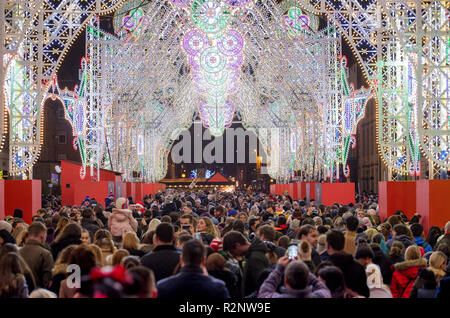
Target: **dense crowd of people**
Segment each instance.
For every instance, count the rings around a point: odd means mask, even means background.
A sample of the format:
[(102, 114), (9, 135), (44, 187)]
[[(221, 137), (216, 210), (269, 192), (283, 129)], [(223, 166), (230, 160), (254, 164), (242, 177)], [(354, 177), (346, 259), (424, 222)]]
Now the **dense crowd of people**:
[(106, 298), (129, 297), (158, 298), (374, 298), (450, 298), (450, 220), (443, 229), (436, 226), (424, 230), (419, 213), (409, 218), (400, 210), (385, 220), (380, 220), (376, 195), (358, 196), (355, 204), (326, 206), (303, 200), (294, 200), (288, 195), (270, 195), (249, 190), (240, 192), (172, 191), (143, 196), (142, 201), (131, 198), (115, 198), (112, 194), (101, 203), (88, 197), (78, 206), (61, 206), (59, 198), (46, 196), (30, 224), (24, 223), (22, 210), (16, 209), (13, 214), (0, 221), (0, 298)]

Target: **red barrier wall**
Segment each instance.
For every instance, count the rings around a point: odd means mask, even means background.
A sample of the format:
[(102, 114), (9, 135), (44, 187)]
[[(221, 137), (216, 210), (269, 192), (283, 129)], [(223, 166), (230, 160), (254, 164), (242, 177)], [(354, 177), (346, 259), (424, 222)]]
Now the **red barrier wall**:
[[(61, 160), (61, 196), (63, 205), (79, 205), (81, 202), (76, 201), (80, 198), (75, 198), (75, 187), (77, 183), (92, 182), (94, 181), (94, 178), (90, 176), (90, 169), (91, 168), (87, 167), (86, 175), (84, 180), (81, 180), (80, 175), (80, 169), (82, 165), (77, 163)], [(100, 181), (117, 181), (117, 177), (121, 178), (120, 176), (116, 176), (115, 172), (103, 169), (100, 169)], [(98, 202), (103, 202), (104, 197), (100, 200), (96, 198)], [(94, 169), (94, 174), (97, 175), (97, 169)]]
[(26, 223), (30, 224), (33, 215), (37, 214), (37, 210), (41, 208), (41, 180), (5, 180), (5, 187), (4, 195), (5, 199), (5, 215), (13, 215), (14, 209), (18, 208), (23, 210), (23, 218)]
[(4, 219), (6, 215), (5, 212), (5, 181), (4, 179), (0, 179), (0, 219), (2, 220)]
[(322, 183), (322, 204), (327, 205), (331, 205), (334, 203), (338, 203), (347, 205), (351, 203), (355, 204), (355, 183)]
[(305, 195), (303, 196), (307, 196), (306, 191), (306, 184), (309, 184), (310, 189), (309, 198), (306, 199), (312, 200), (310, 199), (315, 199), (315, 184), (319, 182), (305, 182)]
[(409, 219), (416, 213), (416, 181), (381, 181), (379, 184), (379, 214), (382, 221), (383, 221), (388, 217), (392, 215), (398, 210), (402, 210)]
[(446, 199), (450, 193), (450, 180), (420, 180), (416, 182), (416, 205), (417, 211), (422, 217), (421, 221), (425, 231), (428, 232), (428, 229), (432, 226), (439, 226), (441, 229), (450, 219), (450, 207)]
[(73, 187), (74, 199), (74, 205), (80, 205), (88, 195), (90, 199), (95, 198), (98, 203), (104, 205), (104, 199), (108, 197), (108, 181), (101, 181), (97, 182), (91, 181), (84, 181), (75, 183)]
[(125, 182), (126, 186), (126, 198), (130, 197), (131, 196), (134, 201), (136, 196), (135, 183), (131, 182)]

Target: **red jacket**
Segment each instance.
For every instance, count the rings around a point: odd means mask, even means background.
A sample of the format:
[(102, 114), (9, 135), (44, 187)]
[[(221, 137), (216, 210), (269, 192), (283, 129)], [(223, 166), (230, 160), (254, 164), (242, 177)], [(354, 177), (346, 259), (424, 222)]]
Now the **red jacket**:
[(393, 273), (391, 285), (391, 291), (393, 298), (409, 298), (410, 293), (413, 286), (418, 275), (419, 268), (425, 268), (427, 265), (427, 260), (423, 258), (419, 259), (406, 261), (398, 263), (394, 265), (395, 270)]

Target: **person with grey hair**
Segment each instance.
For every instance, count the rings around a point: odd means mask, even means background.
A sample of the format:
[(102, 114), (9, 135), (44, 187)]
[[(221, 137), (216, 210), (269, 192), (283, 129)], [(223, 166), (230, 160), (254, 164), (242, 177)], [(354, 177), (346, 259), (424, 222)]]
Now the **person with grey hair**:
[[(261, 286), (258, 294), (258, 298), (331, 298), (331, 294), (326, 285), (310, 272), (306, 264), (302, 261), (291, 259), (287, 256), (284, 256), (279, 259), (275, 268)], [(284, 286), (277, 292), (278, 287), (282, 281), (283, 273), (284, 275)]]
[(0, 230), (5, 230), (9, 233), (11, 234), (12, 232), (12, 225), (9, 223), (5, 221), (0, 221)]
[(439, 238), (438, 239), (436, 245), (434, 249), (437, 250), (441, 244), (447, 244), (447, 246), (450, 246), (450, 221), (448, 221), (445, 226), (444, 229), (444, 234)]

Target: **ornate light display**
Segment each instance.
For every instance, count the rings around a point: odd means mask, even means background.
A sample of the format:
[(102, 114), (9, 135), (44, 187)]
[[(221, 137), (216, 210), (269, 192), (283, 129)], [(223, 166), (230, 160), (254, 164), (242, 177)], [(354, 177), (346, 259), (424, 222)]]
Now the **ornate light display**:
[[(367, 100), (373, 95), (377, 105), (377, 133), (380, 156), (393, 173), (420, 174), (420, 153), (429, 159), (433, 171), (450, 168), (450, 150), (448, 84), (449, 18), (445, 1), (304, 0), (264, 1), (244, 0), (124, 0), (11, 0), (0, 2), (2, 26), (0, 53), (3, 62), (0, 75), (2, 93), (0, 99), (0, 137), (2, 144), (9, 114), (10, 174), (32, 177), (31, 168), (38, 157), (42, 140), (42, 107), (46, 97), (59, 98), (64, 106), (66, 118), (73, 126), (74, 146), (80, 151), (83, 165), (80, 178), (100, 167), (123, 172), (125, 179), (136, 181), (158, 181), (165, 176), (170, 148), (181, 132), (191, 125), (194, 116), (199, 116), (212, 135), (220, 136), (236, 116), (242, 120), (243, 126), (257, 135), (267, 155), (269, 175), (279, 182), (286, 182), (298, 170), (306, 179), (339, 178), (340, 164), (347, 177), (349, 172), (347, 160), (350, 147), (354, 147), (357, 123), (363, 116)], [(59, 89), (55, 74), (72, 42), (84, 27), (86, 31), (86, 54), (82, 61), (80, 83), (72, 92)], [(345, 59), (342, 55), (341, 36), (349, 43), (371, 89), (357, 89), (349, 82)], [(98, 16), (114, 11), (114, 35), (100, 29)]]

